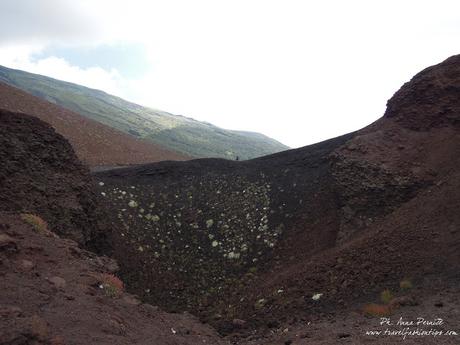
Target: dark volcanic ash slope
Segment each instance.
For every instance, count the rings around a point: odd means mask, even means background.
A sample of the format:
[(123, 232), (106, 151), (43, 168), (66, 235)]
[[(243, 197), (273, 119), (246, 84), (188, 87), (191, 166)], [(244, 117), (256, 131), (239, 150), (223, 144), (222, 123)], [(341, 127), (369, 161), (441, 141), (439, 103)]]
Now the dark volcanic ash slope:
[[(235, 325), (228, 320), (244, 318), (259, 326), (269, 326), (334, 310), (395, 285), (405, 277), (417, 279), (434, 272), (448, 275), (459, 270), (459, 198), (456, 192), (460, 162), (460, 92), (460, 56), (455, 56), (442, 63), (423, 71), (402, 87), (389, 102), (385, 116), (365, 129), (314, 145), (245, 162), (217, 160), (198, 160), (181, 163), (167, 162), (96, 174), (116, 224), (121, 224), (121, 230), (113, 234), (115, 252), (121, 263), (123, 273), (133, 291), (170, 309), (193, 310), (227, 331)], [(314, 293), (324, 293), (320, 303), (311, 299)]]
[(91, 167), (102, 166), (111, 166), (140, 164), (168, 160), (185, 160), (191, 157), (175, 152), (150, 142), (136, 138), (69, 110), (41, 99), (9, 85), (0, 82), (0, 108), (15, 112), (21, 112), (35, 116), (53, 126), (59, 134), (63, 135), (72, 145), (79, 159)]
[(106, 246), (105, 239), (107, 229), (102, 221), (105, 217), (98, 209), (93, 184), (88, 171), (79, 161), (67, 140), (57, 133), (46, 123), (32, 116), (0, 110), (0, 211), (32, 213), (40, 216), (45, 219), (56, 233), (72, 239), (82, 244), (101, 249)]

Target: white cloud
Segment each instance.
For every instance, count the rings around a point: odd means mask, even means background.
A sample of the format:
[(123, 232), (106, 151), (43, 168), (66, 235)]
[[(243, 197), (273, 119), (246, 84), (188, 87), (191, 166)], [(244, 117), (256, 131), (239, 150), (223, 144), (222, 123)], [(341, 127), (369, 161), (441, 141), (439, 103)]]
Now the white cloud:
[(66, 60), (52, 56), (30, 64), (27, 69), (34, 73), (46, 75), (54, 78), (71, 82), (90, 87), (100, 89), (113, 94), (120, 95), (121, 93), (119, 85), (122, 82), (120, 74), (114, 69), (107, 71), (99, 67), (80, 68), (80, 67), (70, 65)]
[[(299, 146), (325, 139), (365, 126), (383, 114), (386, 101), (406, 81), (417, 72), (458, 52), (460, 4), (456, 1), (397, 1), (375, 2), (351, 0), (346, 2), (329, 0), (318, 2), (283, 0), (221, 1), (217, 0), (123, 1), (93, 0), (70, 1), (44, 0), (46, 11), (40, 12), (40, 20), (29, 13), (39, 5), (30, 7), (27, 15), (18, 15), (15, 21), (0, 21), (2, 27), (10, 22), (22, 23), (27, 19), (15, 39), (15, 29), (10, 27), (11, 39), (0, 38), (0, 65), (13, 60), (16, 67), (103, 89), (147, 105), (207, 121), (228, 128), (259, 131), (293, 146)], [(98, 67), (85, 69), (51, 58), (32, 63), (27, 52), (52, 44), (115, 44), (127, 41), (141, 43), (147, 50), (151, 68), (147, 74), (136, 80), (122, 79), (117, 71), (106, 71)], [(18, 47), (4, 54), (6, 41), (14, 41)], [(23, 8), (34, 1), (16, 0), (15, 5)]]
[(0, 44), (37, 44), (63, 42), (70, 44), (86, 39), (96, 42), (101, 37), (100, 33), (99, 24), (92, 12), (87, 6), (82, 6), (82, 1), (54, 0), (2, 0), (0, 3), (0, 11), (1, 25)]
[(14, 69), (19, 69), (34, 73), (48, 76), (57, 79), (71, 82), (93, 88), (100, 89), (112, 94), (122, 96), (123, 92), (121, 91), (125, 82), (122, 78), (117, 70), (113, 69), (109, 71), (99, 67), (82, 68), (72, 65), (64, 59), (52, 56), (34, 61), (30, 58), (33, 53), (37, 53), (40, 49), (34, 49), (26, 46), (24, 47), (16, 47), (0, 48), (0, 63)]

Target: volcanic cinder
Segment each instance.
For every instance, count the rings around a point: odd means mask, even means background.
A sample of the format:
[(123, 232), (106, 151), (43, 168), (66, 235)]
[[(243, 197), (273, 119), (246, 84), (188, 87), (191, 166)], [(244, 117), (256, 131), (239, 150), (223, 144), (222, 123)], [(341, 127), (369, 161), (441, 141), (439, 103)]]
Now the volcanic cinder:
[[(244, 319), (258, 328), (335, 312), (372, 296), (387, 287), (397, 286), (402, 278), (422, 279), (430, 274), (448, 275), (458, 269), (459, 257), (458, 227), (460, 223), (458, 186), (460, 161), (460, 56), (453, 56), (442, 63), (422, 71), (400, 89), (388, 103), (387, 111), (382, 118), (362, 130), (317, 144), (244, 162), (204, 159), (185, 162), (165, 162), (96, 174), (104, 201), (110, 210), (114, 227), (113, 240), (116, 256), (120, 262), (123, 276), (132, 290), (147, 300), (173, 311), (188, 310), (213, 323), (224, 333), (235, 330), (233, 319)], [(310, 297), (317, 293), (323, 294), (319, 303)]]

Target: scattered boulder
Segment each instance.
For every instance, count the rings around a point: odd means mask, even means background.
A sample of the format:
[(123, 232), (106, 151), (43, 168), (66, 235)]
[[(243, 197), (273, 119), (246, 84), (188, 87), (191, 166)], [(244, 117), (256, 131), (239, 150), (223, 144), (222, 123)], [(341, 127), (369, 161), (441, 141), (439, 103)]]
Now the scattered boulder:
[(66, 286), (66, 280), (61, 277), (57, 276), (53, 276), (53, 277), (47, 279), (49, 282), (53, 284), (56, 289), (60, 290), (64, 290)]

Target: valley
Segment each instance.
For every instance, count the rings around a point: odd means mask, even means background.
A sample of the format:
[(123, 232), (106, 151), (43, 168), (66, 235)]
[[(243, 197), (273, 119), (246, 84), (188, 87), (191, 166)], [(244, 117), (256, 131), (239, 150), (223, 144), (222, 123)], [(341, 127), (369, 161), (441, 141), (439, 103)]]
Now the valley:
[[(401, 87), (389, 101), (384, 116), (363, 129), (313, 145), (241, 161), (213, 157), (197, 159), (178, 153), (164, 152), (179, 159), (149, 161), (146, 155), (136, 162), (113, 152), (108, 160), (89, 158), (76, 139), (51, 121), (46, 124), (44, 105), (34, 98), (27, 108), (17, 99), (27, 99), (21, 91), (8, 89), (16, 98), (2, 96), (0, 118), (0, 158), (3, 163), (0, 172), (0, 275), (6, 288), (0, 296), (0, 344), (164, 344), (316, 345), (329, 344), (457, 344), (459, 333), (460, 198), (460, 54), (425, 69)], [(418, 319), (443, 321), (417, 325)], [(30, 222), (31, 213), (44, 222)], [(112, 277), (107, 291), (106, 274)], [(76, 116), (60, 109), (62, 116)], [(408, 323), (398, 325), (400, 317)], [(59, 110), (47, 104), (49, 111)]]

